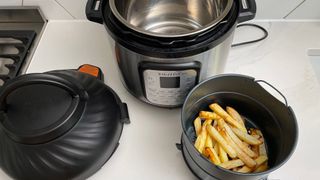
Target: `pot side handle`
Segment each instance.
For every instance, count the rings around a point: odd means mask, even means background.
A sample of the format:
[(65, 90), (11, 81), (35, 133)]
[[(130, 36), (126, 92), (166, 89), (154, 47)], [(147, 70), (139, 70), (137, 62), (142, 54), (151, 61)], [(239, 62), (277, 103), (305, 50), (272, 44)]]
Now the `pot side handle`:
[(86, 15), (87, 19), (93, 22), (100, 23), (98, 24), (103, 24), (102, 10), (101, 10), (103, 2), (103, 0), (88, 0), (86, 6)]
[(248, 21), (254, 18), (256, 14), (256, 4), (255, 0), (239, 0), (240, 8), (238, 19), (238, 23), (242, 23), (243, 22)]

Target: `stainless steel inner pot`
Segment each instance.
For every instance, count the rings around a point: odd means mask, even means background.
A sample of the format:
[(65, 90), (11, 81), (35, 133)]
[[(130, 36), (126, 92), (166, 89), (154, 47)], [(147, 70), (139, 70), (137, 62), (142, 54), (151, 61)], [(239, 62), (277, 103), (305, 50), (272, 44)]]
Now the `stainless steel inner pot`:
[(231, 8), (234, 0), (110, 0), (109, 2), (112, 12), (121, 23), (134, 30), (141, 33), (153, 36), (162, 37), (179, 37), (197, 34), (205, 31), (216, 25), (218, 23), (227, 15)]

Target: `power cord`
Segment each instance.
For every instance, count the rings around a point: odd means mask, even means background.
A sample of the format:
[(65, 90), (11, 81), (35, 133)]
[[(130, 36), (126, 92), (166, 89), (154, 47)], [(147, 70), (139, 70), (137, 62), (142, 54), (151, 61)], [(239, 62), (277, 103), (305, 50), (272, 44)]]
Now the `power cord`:
[(260, 38), (254, 40), (242, 42), (230, 45), (232, 46), (230, 47), (234, 47), (250, 44), (255, 43), (263, 40), (267, 38), (268, 36), (269, 35), (267, 30), (263, 27), (256, 24), (248, 23), (243, 23), (245, 24), (241, 24), (237, 25), (237, 28), (245, 26), (254, 27), (261, 30), (264, 34), (264, 36)]

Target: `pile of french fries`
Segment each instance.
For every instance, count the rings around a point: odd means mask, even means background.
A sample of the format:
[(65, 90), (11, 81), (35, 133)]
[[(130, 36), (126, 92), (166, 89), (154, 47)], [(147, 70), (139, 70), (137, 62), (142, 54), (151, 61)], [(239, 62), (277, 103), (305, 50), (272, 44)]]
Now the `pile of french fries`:
[(256, 129), (252, 129), (247, 130), (244, 119), (233, 107), (226, 107), (225, 111), (219, 104), (216, 103), (209, 105), (209, 108), (214, 112), (204, 111), (200, 111), (199, 116), (194, 121), (194, 125), (197, 138), (194, 145), (196, 149), (213, 163), (223, 168), (243, 173), (253, 173), (266, 171), (268, 168), (268, 158), (263, 136), (260, 130)]

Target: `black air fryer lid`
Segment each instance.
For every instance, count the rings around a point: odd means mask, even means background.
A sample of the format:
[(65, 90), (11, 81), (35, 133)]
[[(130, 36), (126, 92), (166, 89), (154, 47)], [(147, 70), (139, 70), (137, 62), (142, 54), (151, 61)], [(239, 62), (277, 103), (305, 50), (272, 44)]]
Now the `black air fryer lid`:
[(1, 118), (1, 124), (9, 136), (14, 140), (20, 143), (32, 144), (44, 143), (60, 136), (74, 126), (80, 119), (85, 107), (88, 96), (84, 89), (76, 85), (56, 76), (44, 74), (35, 74), (31, 75), (23, 76), (8, 84), (2, 92), (0, 97), (2, 117)]
[(0, 94), (0, 167), (14, 179), (85, 179), (97, 171), (111, 156), (118, 146), (124, 123), (129, 123), (129, 119), (126, 104), (121, 101), (114, 91), (95, 77), (102, 77), (101, 71), (97, 71), (88, 65), (84, 65), (78, 70), (69, 70), (53, 71), (45, 73), (23, 75), (8, 82), (2, 87)]

